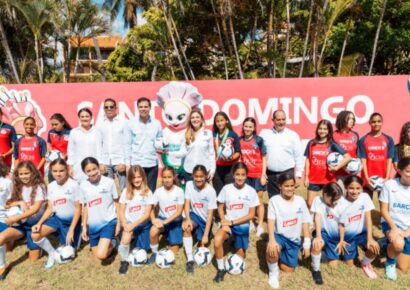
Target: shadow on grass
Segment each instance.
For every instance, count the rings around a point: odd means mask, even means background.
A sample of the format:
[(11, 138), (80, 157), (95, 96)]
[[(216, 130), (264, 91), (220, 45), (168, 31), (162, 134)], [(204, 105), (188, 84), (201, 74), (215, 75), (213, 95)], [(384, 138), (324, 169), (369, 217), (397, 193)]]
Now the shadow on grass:
[(256, 245), (258, 261), (259, 261), (259, 269), (264, 273), (268, 274), (268, 270), (266, 260), (266, 251), (267, 241), (266, 243), (267, 234), (263, 234), (261, 238), (262, 239), (257, 240)]

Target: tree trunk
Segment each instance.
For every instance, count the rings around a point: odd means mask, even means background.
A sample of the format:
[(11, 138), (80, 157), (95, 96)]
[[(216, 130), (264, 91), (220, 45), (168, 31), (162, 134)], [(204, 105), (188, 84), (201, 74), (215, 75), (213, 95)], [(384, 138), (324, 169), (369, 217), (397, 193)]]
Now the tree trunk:
[(230, 43), (229, 36), (228, 27), (226, 23), (226, 15), (224, 7), (224, 0), (222, 0), (219, 6), (220, 12), (221, 17), (222, 15), (222, 27), (223, 33), (227, 42), (227, 45), (230, 58), (231, 57), (233, 56), (232, 48)]
[(253, 27), (251, 33), (251, 39), (249, 45), (249, 49), (247, 54), (245, 58), (245, 60), (243, 66), (244, 70), (246, 70), (251, 53), (254, 45), (256, 34), (257, 27), (258, 21), (258, 14), (256, 13), (254, 17), (254, 22)]
[(314, 5), (314, 0), (311, 0), (310, 5), (308, 22), (305, 40), (304, 43), (303, 54), (302, 61), (300, 69), (299, 75), (300, 79), (303, 75), (304, 67), (304, 65), (307, 52), (307, 48), (309, 39), (310, 31), (311, 27), (312, 17)]
[(228, 80), (229, 78), (228, 70), (225, 52), (222, 35), (218, 19), (215, 7), (214, 2), (215, 1), (211, 0), (212, 11), (213, 11), (214, 16), (218, 34), (222, 54), (223, 58), (225, 73), (225, 79)]
[(283, 77), (285, 78), (286, 76), (287, 64), (289, 49), (290, 33), (291, 29), (290, 16), (290, 0), (286, 0), (286, 14), (287, 20), (286, 39), (286, 43), (285, 56), (283, 70)]
[(228, 3), (229, 15), (229, 25), (231, 34), (233, 49), (234, 47), (235, 56), (236, 58), (238, 71), (240, 79), (244, 79), (243, 73), (242, 70), (241, 63), (238, 51), (236, 42), (235, 33), (232, 17), (232, 10), (231, 1), (229, 0), (226, 2)]
[(77, 79), (77, 75), (79, 63), (80, 50), (81, 46), (81, 42), (80, 38), (77, 38), (77, 45), (75, 61), (74, 72), (74, 77), (76, 81)]
[(21, 82), (18, 74), (10, 48), (8, 44), (7, 38), (1, 19), (0, 20), (0, 31), (1, 43), (5, 52), (7, 61), (9, 66), (11, 70), (16, 83), (20, 84)]
[(368, 75), (371, 76), (373, 68), (376, 55), (377, 48), (378, 42), (379, 37), (384, 16), (387, 4), (387, 0), (384, 0), (382, 8), (380, 12), (379, 22), (377, 28), (374, 43), (373, 48), (371, 61)]
[(268, 64), (268, 77), (273, 77), (273, 60), (272, 56), (273, 44), (273, 20), (274, 4), (274, 0), (270, 0), (270, 6), (268, 14), (267, 31), (267, 44)]
[(101, 70), (101, 75), (102, 81), (106, 81), (105, 73), (105, 69), (103, 65), (101, 53), (99, 46), (99, 45), (98, 41), (96, 37), (93, 37), (93, 41), (94, 47), (95, 48), (98, 62), (99, 69)]
[(151, 81), (156, 81), (157, 64), (155, 64), (151, 73)]
[(43, 83), (43, 79), (42, 74), (40, 63), (39, 48), (38, 34), (34, 34), (34, 38), (35, 44), (34, 42), (36, 58), (36, 63), (38, 74), (40, 84), (41, 83)]
[(349, 17), (349, 20), (346, 29), (346, 31), (344, 39), (340, 56), (339, 61), (338, 67), (337, 76), (340, 76), (341, 69), (344, 56), (345, 51), (347, 44), (348, 39), (351, 26), (353, 21), (352, 22), (352, 17)]

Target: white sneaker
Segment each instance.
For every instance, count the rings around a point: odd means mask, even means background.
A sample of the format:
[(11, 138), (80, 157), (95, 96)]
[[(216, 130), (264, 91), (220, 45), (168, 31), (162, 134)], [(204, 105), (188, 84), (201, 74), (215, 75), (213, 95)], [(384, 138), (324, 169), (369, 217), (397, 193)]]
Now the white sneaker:
[(54, 266), (55, 262), (55, 260), (53, 256), (54, 255), (50, 255), (47, 260), (48, 261), (44, 264), (44, 268), (46, 269), (50, 269)]
[(279, 279), (278, 275), (276, 275), (273, 273), (269, 273), (269, 278), (268, 282), (271, 287), (271, 288), (275, 289), (279, 289), (280, 287), (279, 283)]
[(256, 236), (259, 237), (266, 231), (264, 229), (263, 226), (259, 225), (256, 230)]

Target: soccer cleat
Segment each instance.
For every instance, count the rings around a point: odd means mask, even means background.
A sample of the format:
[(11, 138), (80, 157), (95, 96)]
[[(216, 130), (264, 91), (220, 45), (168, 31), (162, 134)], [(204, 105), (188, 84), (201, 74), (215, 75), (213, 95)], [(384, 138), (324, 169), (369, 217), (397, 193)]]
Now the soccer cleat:
[(186, 264), (186, 272), (189, 273), (193, 273), (194, 271), (194, 261), (188, 261)]
[(259, 237), (266, 231), (264, 229), (263, 226), (258, 226), (256, 230), (256, 236)]
[(214, 282), (219, 283), (223, 281), (224, 279), (224, 275), (225, 277), (226, 272), (225, 270), (221, 270), (219, 268), (213, 280)]
[(158, 253), (153, 253), (147, 261), (147, 264), (150, 265), (154, 263), (155, 263), (156, 258), (157, 254)]
[(119, 273), (120, 275), (124, 275), (126, 274), (128, 270), (129, 264), (127, 261), (121, 261), (120, 264)]
[(8, 265), (6, 265), (0, 269), (0, 280), (5, 280), (6, 277), (10, 269)]
[(45, 264), (44, 263), (44, 268), (46, 269), (50, 269), (54, 266), (55, 262), (55, 260), (53, 256), (54, 255), (49, 255), (49, 256)]
[(396, 279), (397, 281), (396, 265), (394, 264), (390, 264), (392, 265), (387, 265), (385, 268), (385, 274), (387, 279), (395, 281)]
[(268, 282), (271, 287), (271, 288), (275, 289), (279, 289), (280, 288), (279, 279), (278, 275), (273, 273), (269, 273), (269, 278)]
[(365, 274), (371, 279), (376, 279), (377, 277), (377, 275), (373, 268), (371, 264), (370, 263), (366, 265), (362, 265), (362, 267), (361, 267)]
[(322, 285), (323, 283), (323, 279), (321, 273), (321, 271), (312, 271), (312, 277), (314, 281), (317, 285)]

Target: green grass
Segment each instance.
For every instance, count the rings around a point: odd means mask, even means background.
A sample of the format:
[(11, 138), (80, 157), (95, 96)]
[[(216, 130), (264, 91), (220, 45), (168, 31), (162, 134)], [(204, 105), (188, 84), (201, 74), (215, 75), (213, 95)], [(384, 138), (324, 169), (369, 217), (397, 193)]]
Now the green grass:
[[(47, 259), (46, 255), (33, 264), (26, 259), (26, 244), (18, 244), (13, 251), (7, 253), (7, 260), (13, 266), (5, 281), (0, 281), (0, 289), (105, 289), (221, 289), (237, 290), (246, 289), (270, 289), (267, 283), (267, 269), (264, 256), (266, 243), (263, 239), (258, 239), (252, 233), (247, 254), (245, 272), (239, 276), (226, 275), (225, 281), (217, 285), (212, 282), (216, 269), (214, 264), (201, 268), (196, 267), (194, 275), (186, 275), (185, 270), (185, 257), (182, 249), (176, 254), (176, 264), (169, 269), (160, 269), (154, 265), (137, 268), (130, 267), (127, 276), (118, 276), (119, 255), (108, 265), (99, 265), (92, 259), (90, 249), (88, 245), (81, 249), (77, 257), (73, 262), (63, 265), (56, 265), (50, 270), (46, 270), (42, 267)], [(398, 281), (392, 282), (383, 278), (384, 271), (382, 262), (378, 258), (374, 263), (375, 269), (379, 276), (377, 280), (369, 280), (358, 267), (349, 268), (342, 264), (336, 268), (332, 268), (322, 263), (322, 272), (325, 284), (319, 287), (313, 283), (309, 269), (310, 261), (303, 261), (293, 274), (280, 273), (280, 280), (282, 289), (376, 289), (410, 289), (410, 273), (399, 273)], [(376, 224), (375, 229), (375, 236), (380, 237), (381, 233)], [(297, 190), (301, 195), (305, 195), (304, 189)], [(377, 211), (374, 216), (377, 222)], [(213, 253), (213, 244), (210, 248)]]

